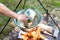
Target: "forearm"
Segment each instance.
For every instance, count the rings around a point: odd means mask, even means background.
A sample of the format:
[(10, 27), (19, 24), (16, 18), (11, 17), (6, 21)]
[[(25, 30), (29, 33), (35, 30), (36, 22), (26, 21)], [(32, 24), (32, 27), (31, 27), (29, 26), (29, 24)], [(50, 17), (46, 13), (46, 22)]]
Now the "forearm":
[(4, 15), (5, 16), (13, 18), (17, 18), (17, 14), (9, 9), (4, 5), (0, 3), (0, 14)]

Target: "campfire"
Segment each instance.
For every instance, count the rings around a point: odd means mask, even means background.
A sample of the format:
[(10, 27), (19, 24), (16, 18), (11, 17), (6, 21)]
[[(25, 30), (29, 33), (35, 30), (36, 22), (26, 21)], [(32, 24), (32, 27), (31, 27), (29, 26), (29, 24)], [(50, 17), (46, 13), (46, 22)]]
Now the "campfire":
[(20, 34), (23, 36), (23, 40), (45, 40), (46, 37), (40, 32), (42, 32), (40, 27), (37, 27), (32, 29), (29, 31), (25, 33), (27, 34)]

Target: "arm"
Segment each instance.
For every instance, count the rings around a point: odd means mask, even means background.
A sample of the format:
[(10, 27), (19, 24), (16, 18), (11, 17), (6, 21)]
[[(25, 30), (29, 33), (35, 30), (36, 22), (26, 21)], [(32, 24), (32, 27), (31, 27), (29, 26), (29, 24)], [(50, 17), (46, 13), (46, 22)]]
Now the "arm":
[(3, 16), (7, 16), (13, 18), (17, 18), (17, 14), (9, 9), (4, 5), (0, 3), (0, 14), (5, 15)]
[(15, 19), (20, 20), (24, 22), (26, 22), (28, 17), (25, 15), (21, 14), (17, 14), (9, 9), (3, 4), (0, 3), (0, 14), (1, 14), (8, 17), (15, 18)]

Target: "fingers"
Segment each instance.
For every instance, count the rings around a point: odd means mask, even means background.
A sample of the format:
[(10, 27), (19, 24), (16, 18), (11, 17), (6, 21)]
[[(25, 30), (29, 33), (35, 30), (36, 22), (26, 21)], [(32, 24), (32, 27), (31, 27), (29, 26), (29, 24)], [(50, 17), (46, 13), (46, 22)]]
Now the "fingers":
[(25, 16), (23, 20), (24, 24), (27, 24), (27, 20), (28, 20)]
[(26, 25), (29, 21), (27, 20), (31, 18), (30, 16), (23, 15), (25, 16), (24, 18), (24, 22)]
[(25, 15), (26, 18), (28, 18), (30, 17)]
[(18, 19), (20, 21), (21, 21), (25, 24), (29, 23), (28, 22), (28, 18), (32, 18), (29, 16), (27, 16), (23, 14), (18, 14), (17, 20)]

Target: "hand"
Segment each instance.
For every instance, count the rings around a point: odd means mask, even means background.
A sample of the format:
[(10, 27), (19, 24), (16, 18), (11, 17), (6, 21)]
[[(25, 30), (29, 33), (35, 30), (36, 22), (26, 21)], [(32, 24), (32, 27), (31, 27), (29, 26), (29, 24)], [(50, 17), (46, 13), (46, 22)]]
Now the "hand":
[(18, 14), (17, 16), (17, 20), (24, 22), (26, 25), (28, 18), (29, 17), (23, 14)]

